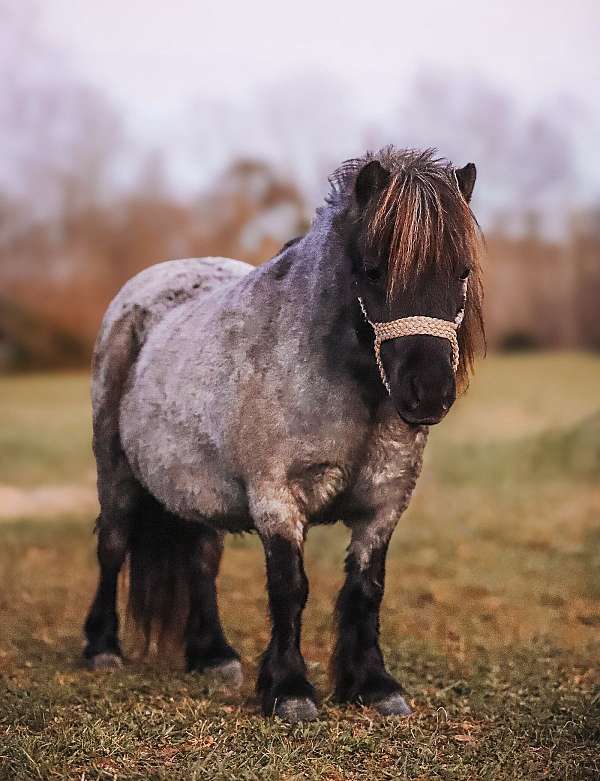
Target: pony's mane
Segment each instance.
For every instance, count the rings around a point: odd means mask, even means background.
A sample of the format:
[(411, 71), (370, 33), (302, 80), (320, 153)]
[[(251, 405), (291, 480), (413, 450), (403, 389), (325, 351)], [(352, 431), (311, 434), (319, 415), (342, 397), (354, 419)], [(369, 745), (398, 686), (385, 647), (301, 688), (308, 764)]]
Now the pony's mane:
[(482, 316), (481, 253), (481, 232), (469, 205), (460, 192), (452, 164), (436, 155), (436, 150), (398, 150), (390, 146), (375, 153), (367, 153), (364, 157), (345, 161), (329, 178), (331, 188), (326, 200), (331, 206), (343, 202), (353, 191), (356, 178), (361, 169), (372, 160), (378, 160), (389, 175), (388, 183), (367, 208), (364, 216), (367, 240), (372, 248), (387, 255), (387, 297), (391, 302), (401, 291), (407, 291), (424, 272), (432, 269), (450, 281), (466, 266), (470, 269), (465, 315), (458, 333), (460, 356), (457, 378), (459, 387), (466, 387), (476, 353), (486, 345)]

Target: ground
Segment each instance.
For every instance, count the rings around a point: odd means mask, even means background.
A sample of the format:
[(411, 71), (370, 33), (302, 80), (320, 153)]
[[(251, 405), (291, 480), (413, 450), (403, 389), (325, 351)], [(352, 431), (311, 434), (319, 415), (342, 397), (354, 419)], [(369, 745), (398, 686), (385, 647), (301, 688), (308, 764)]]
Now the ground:
[(383, 646), (391, 669), (405, 685), (416, 714), (408, 720), (379, 718), (366, 708), (336, 708), (328, 698), (327, 662), (331, 646), (331, 608), (341, 581), (346, 532), (342, 527), (314, 529), (309, 536), (306, 555), (311, 594), (305, 618), (304, 649), (311, 674), (323, 699), (319, 722), (291, 727), (260, 715), (251, 689), (258, 658), (268, 638), (262, 554), (255, 537), (233, 538), (228, 541), (220, 585), (224, 621), (231, 639), (243, 656), (248, 680), (240, 696), (213, 691), (205, 678), (184, 673), (177, 651), (167, 659), (138, 659), (131, 633), (126, 633), (130, 662), (118, 673), (93, 674), (80, 668), (81, 624), (95, 585), (93, 467), (91, 456), (87, 378), (82, 375), (27, 376), (0, 380), (0, 779), (341, 779), (591, 779), (600, 777), (600, 413), (600, 358), (565, 354), (488, 358), (447, 420), (432, 432), (423, 475), (415, 497), (395, 535), (390, 554), (382, 627)]

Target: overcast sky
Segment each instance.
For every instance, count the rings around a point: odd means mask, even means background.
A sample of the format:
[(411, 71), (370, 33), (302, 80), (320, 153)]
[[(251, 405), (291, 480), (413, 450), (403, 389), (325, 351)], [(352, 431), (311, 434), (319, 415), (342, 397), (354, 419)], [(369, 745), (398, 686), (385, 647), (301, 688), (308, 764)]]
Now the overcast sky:
[(373, 0), (306, 0), (292, 3), (270, 0), (205, 2), (184, 0), (169, 3), (162, 0), (43, 0), (40, 23), (45, 36), (65, 48), (79, 72), (110, 93), (135, 131), (151, 138), (174, 139), (193, 101), (211, 100), (233, 105), (251, 101), (254, 95), (274, 84), (307, 73), (316, 81), (323, 72), (334, 86), (338, 81), (363, 116), (376, 120), (389, 110), (420, 68), (427, 65), (477, 75), (510, 92), (522, 105), (535, 107), (564, 94), (578, 98), (600, 128), (599, 0), (504, 0), (495, 3), (479, 0), (412, 2)]
[(600, 5), (597, 0), (532, 0), (411, 2), (371, 0), (359, 3), (352, 0), (307, 0), (293, 3), (260, 1), (248, 2), (181, 0), (167, 4), (164, 0), (107, 0), (99, 1), (45, 0), (42, 6), (45, 27), (52, 37), (65, 43), (92, 78), (126, 101), (142, 106), (148, 101), (170, 107), (201, 92), (235, 98), (258, 82), (308, 67), (323, 67), (339, 73), (376, 101), (384, 99), (390, 86), (424, 62), (472, 68), (507, 86), (522, 97), (534, 99), (568, 89), (588, 99), (598, 98)]

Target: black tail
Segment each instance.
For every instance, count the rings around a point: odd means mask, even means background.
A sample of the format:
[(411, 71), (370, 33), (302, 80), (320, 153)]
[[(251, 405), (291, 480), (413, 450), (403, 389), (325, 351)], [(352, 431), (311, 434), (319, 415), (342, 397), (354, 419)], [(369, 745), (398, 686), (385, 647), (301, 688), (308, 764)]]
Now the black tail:
[(152, 497), (146, 495), (134, 522), (129, 544), (129, 595), (128, 614), (143, 632), (146, 652), (154, 639), (161, 647), (167, 642), (181, 645), (189, 610), (193, 559), (202, 530), (200, 525), (184, 521), (168, 512)]

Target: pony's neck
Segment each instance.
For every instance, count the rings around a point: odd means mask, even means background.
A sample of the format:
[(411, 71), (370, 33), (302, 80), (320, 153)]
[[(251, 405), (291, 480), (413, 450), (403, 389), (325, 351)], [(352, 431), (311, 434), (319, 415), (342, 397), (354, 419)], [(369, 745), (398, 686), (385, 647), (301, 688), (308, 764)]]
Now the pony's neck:
[(335, 373), (340, 373), (359, 386), (359, 390), (369, 407), (376, 407), (388, 397), (380, 378), (373, 350), (373, 331), (361, 312), (354, 283), (353, 263), (347, 249), (343, 228), (344, 210), (328, 206), (318, 209), (309, 232), (295, 248), (294, 262), (302, 291), (305, 296), (304, 311), (306, 326), (327, 357), (327, 362)]
[(339, 211), (331, 207), (320, 207), (317, 211), (310, 230), (304, 238), (298, 249), (297, 263), (302, 270), (302, 277), (306, 280), (308, 293), (314, 303), (313, 310), (321, 322), (329, 319), (340, 329), (346, 324), (340, 321), (344, 312), (354, 300), (352, 263), (346, 249), (340, 222), (343, 218)]

